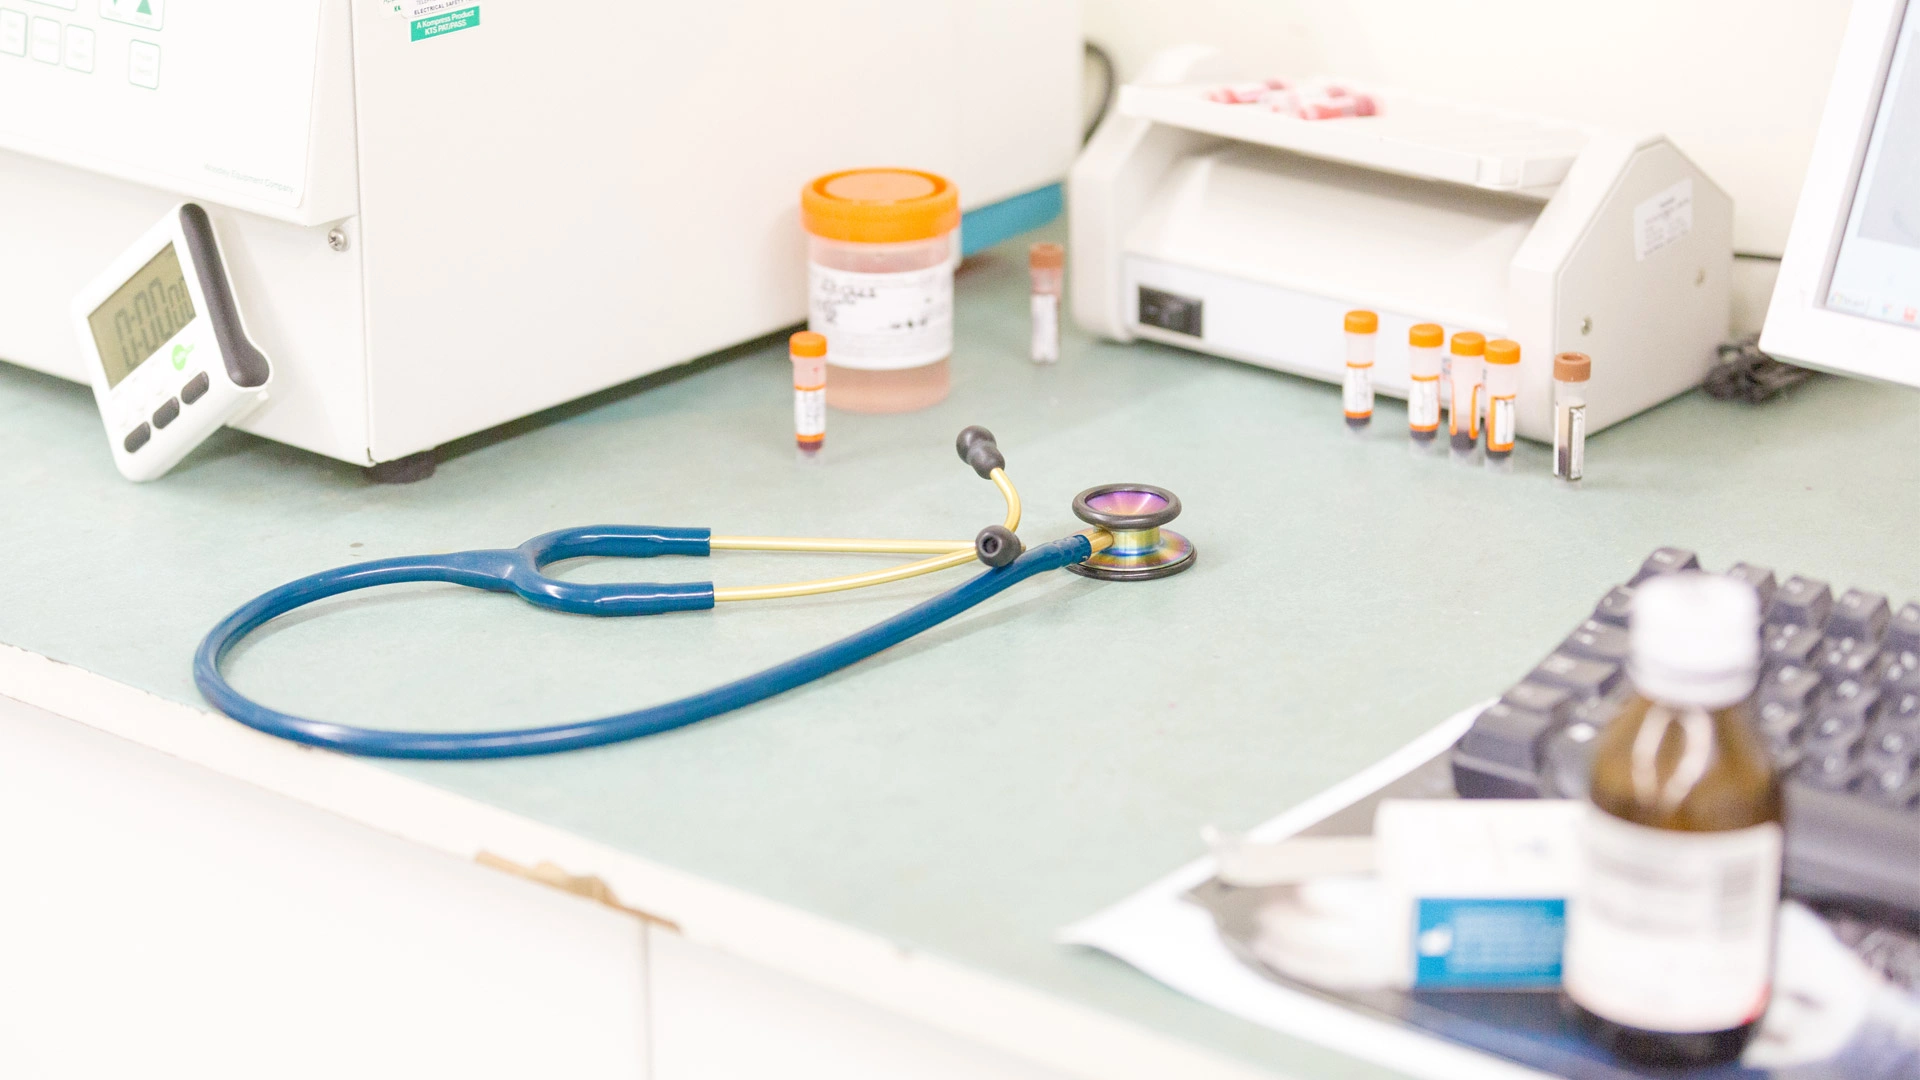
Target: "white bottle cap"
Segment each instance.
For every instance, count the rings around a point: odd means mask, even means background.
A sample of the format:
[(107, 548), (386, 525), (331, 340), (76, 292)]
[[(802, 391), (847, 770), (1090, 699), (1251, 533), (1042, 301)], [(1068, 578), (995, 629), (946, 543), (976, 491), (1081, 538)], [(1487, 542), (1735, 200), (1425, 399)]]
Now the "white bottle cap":
[(1748, 697), (1756, 685), (1760, 663), (1760, 604), (1754, 588), (1730, 577), (1694, 572), (1659, 575), (1640, 584), (1633, 597), (1630, 630), (1629, 676), (1641, 693), (1652, 699), (1716, 709)]

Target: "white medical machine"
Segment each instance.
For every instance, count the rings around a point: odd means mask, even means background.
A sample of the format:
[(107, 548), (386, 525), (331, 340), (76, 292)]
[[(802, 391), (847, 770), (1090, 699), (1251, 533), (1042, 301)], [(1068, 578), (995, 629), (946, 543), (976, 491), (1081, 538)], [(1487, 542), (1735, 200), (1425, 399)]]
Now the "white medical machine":
[(1792, 362), (1920, 388), (1920, 57), (1920, 4), (1902, 0), (1854, 0), (1839, 60), (1760, 341), (1761, 350)]
[(1344, 376), (1343, 314), (1364, 307), (1380, 315), (1375, 389), (1402, 398), (1408, 390), (1408, 328), (1424, 322), (1515, 339), (1522, 346), (1516, 428), (1523, 437), (1550, 441), (1552, 361), (1556, 352), (1579, 351), (1594, 357), (1587, 409), (1588, 430), (1600, 429), (1697, 385), (1729, 331), (1733, 209), (1730, 197), (1664, 137), (1596, 131), (1516, 113), (1486, 111), (1382, 89), (1377, 115), (1306, 121), (1251, 105), (1210, 101), (1206, 91), (1234, 80), (1205, 69), (1217, 54), (1191, 47), (1166, 52), (1128, 86), (1069, 174), (1071, 287), (1074, 316), (1089, 330), (1117, 340), (1151, 339), (1333, 382)]
[(849, 166), (906, 164), (952, 177), (968, 211), (1050, 188), (1066, 174), (1079, 140), (1082, 58), (1078, 5), (1071, 0), (941, 0), (879, 7), (854, 0), (740, 0), (724, 4), (545, 3), (531, 0), (0, 0), (0, 359), (86, 382), (93, 367), (69, 313), (76, 296), (183, 200), (205, 207), (214, 228), (248, 337), (272, 362), (272, 394), (237, 427), (363, 467), (396, 459), (805, 320), (805, 255), (797, 204), (807, 179)]
[(130, 480), (150, 480), (163, 474), (221, 425), (245, 416), (266, 400), (272, 367), (247, 334), (206, 209), (190, 203), (175, 207), (74, 298), (72, 313), (76, 334), (117, 468)]

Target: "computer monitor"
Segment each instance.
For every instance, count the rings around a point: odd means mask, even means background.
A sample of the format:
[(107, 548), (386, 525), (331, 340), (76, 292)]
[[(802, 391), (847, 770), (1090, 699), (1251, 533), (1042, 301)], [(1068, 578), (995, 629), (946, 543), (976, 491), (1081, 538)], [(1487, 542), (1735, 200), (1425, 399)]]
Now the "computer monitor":
[(1760, 341), (1761, 350), (1785, 360), (1831, 371), (1920, 387), (1920, 0), (1854, 0), (1848, 28)]

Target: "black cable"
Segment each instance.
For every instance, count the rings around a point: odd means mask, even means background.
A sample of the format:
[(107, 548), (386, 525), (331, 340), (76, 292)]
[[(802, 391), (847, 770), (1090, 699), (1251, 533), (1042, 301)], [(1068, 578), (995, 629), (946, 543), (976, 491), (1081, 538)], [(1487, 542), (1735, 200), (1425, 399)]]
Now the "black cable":
[(1101, 69), (1103, 86), (1099, 107), (1084, 129), (1082, 141), (1083, 145), (1089, 140), (1108, 112), (1114, 100), (1117, 90), (1117, 81), (1115, 65), (1110, 55), (1100, 46), (1091, 41), (1084, 41), (1084, 53)]
[(1752, 252), (1736, 251), (1732, 255), (1738, 259), (1744, 259), (1773, 262), (1777, 263), (1782, 261), (1783, 256)]

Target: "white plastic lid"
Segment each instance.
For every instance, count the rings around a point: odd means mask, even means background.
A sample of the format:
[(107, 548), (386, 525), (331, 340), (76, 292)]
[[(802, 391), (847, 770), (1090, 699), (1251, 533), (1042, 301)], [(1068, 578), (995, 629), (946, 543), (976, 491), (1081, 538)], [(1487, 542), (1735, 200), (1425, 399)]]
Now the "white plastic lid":
[(1760, 666), (1760, 604), (1754, 588), (1729, 577), (1696, 572), (1659, 575), (1640, 584), (1633, 597), (1630, 630), (1629, 676), (1647, 698), (1714, 709), (1743, 699), (1753, 692)]

